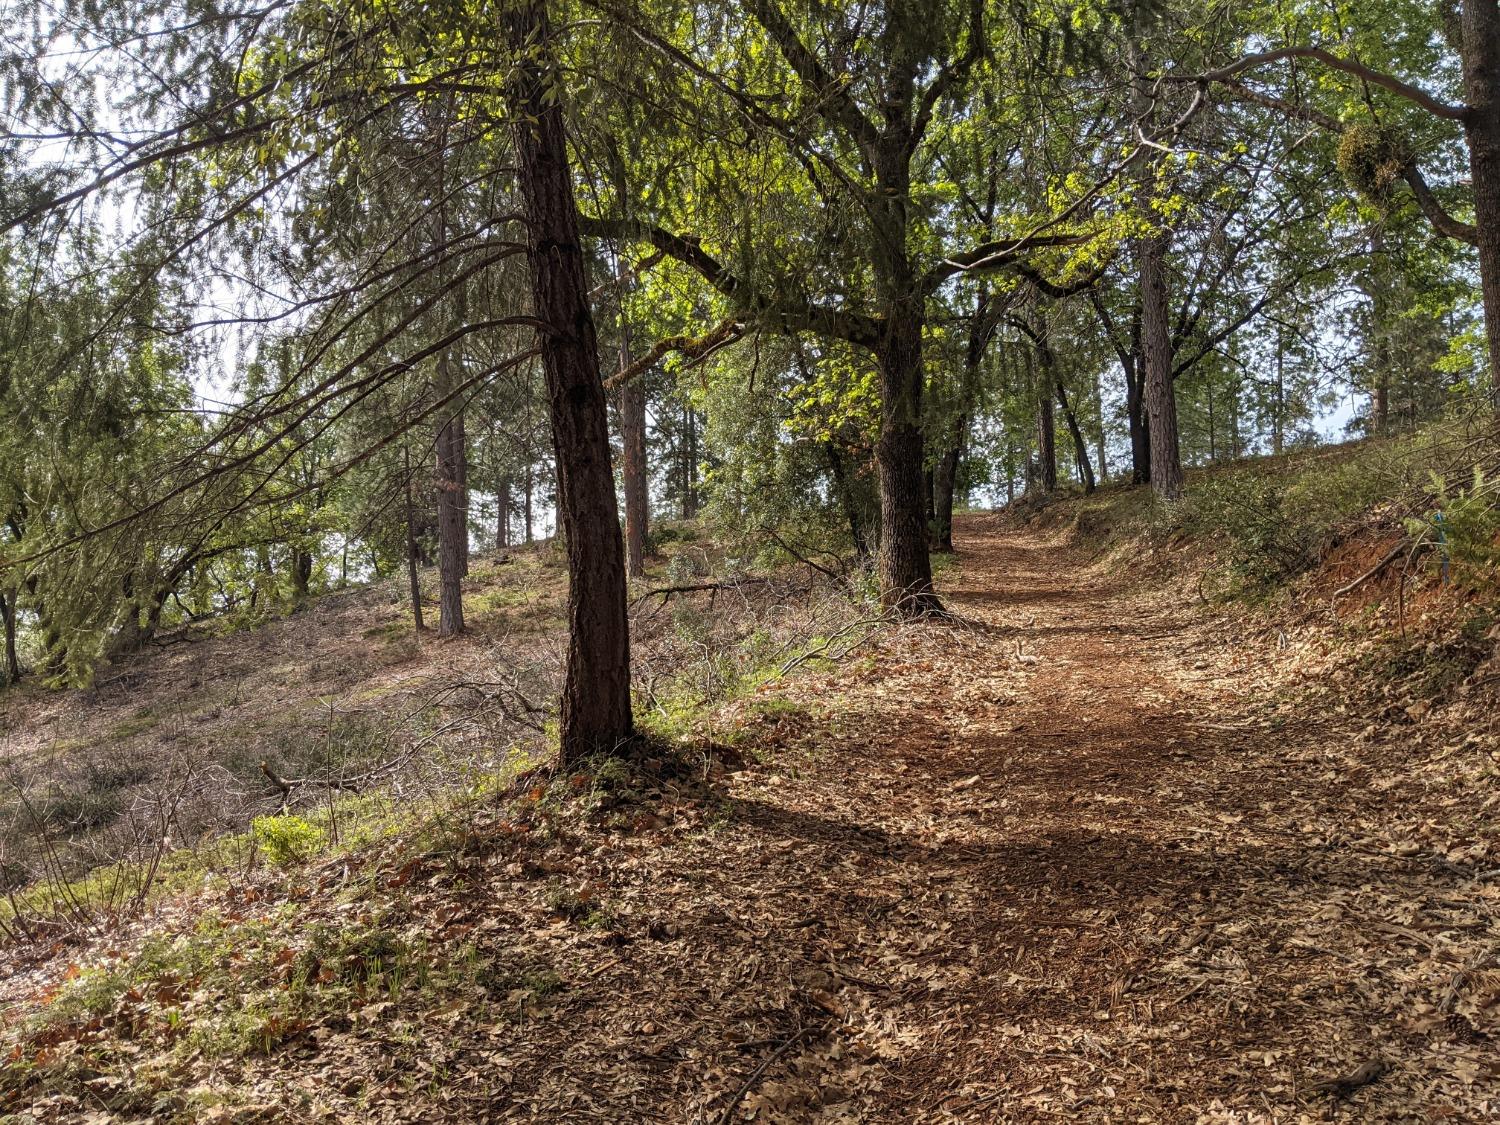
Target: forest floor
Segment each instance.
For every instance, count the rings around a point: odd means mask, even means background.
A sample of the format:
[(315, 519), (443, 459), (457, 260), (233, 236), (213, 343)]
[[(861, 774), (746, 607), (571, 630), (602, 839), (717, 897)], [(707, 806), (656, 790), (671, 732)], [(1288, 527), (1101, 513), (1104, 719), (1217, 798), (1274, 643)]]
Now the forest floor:
[[(160, 912), (150, 926), (228, 942), (189, 966), (143, 956), (141, 934), (113, 937), (62, 975), (91, 977), (106, 963), (129, 988), (16, 1047), (10, 1108), (46, 1120), (605, 1121), (609, 1122), (1482, 1121), (1500, 1114), (1500, 871), (1494, 823), (1495, 719), (1442, 726), (1425, 713), (1378, 721), (1298, 679), (1299, 639), (1243, 619), (1186, 609), (1175, 586), (1126, 580), (1051, 532), (977, 514), (958, 524), (959, 564), (944, 577), (953, 622), (884, 631), (839, 666), (787, 678), (737, 704), (739, 735), (699, 759), (702, 769), (641, 782), (624, 816), (585, 815), (538, 787), (466, 824), (460, 847), (395, 842)], [(261, 1048), (232, 1051), (192, 1026), (224, 1028), (226, 1009), (256, 1016)], [(321, 986), (337, 1003), (307, 1000)]]

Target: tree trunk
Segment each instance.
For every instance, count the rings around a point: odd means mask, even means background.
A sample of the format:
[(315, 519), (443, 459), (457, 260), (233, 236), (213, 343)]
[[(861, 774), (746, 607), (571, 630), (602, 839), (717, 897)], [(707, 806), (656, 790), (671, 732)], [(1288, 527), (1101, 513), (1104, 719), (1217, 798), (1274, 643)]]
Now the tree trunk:
[[(627, 573), (633, 577), (644, 576), (649, 513), (646, 436), (646, 397), (644, 387), (639, 379), (633, 379), (621, 387), (619, 394), (619, 411), (622, 446), (622, 479), (625, 507), (625, 534)], [(622, 317), (621, 363), (622, 369), (629, 365), (631, 358), (628, 328), (624, 326)]]
[(1096, 484), (1087, 446), (1080, 426), (1068, 400), (1064, 384), (1060, 377), (1055, 382), (1058, 403), (1061, 408), (1074, 445), (1075, 464), (1086, 495), (1095, 492)]
[(695, 413), (690, 403), (685, 401), (683, 415), (684, 430), (681, 445), (682, 488), (681, 507), (682, 519), (689, 520), (696, 518), (698, 511), (697, 480), (696, 476), (698, 455)]
[(404, 468), (404, 490), (406, 525), (406, 556), (409, 591), (412, 606), (414, 629), (419, 638), (424, 626), (422, 602), (418, 566), (419, 550), (411, 486), (410, 448), (403, 446)]
[(1142, 305), (1142, 381), (1150, 443), (1149, 460), (1152, 486), (1159, 496), (1173, 501), (1182, 495), (1183, 479), (1179, 448), (1169, 320), (1169, 306), (1165, 258), (1170, 239), (1164, 230), (1140, 238), (1137, 243)]
[(895, 302), (887, 319), (886, 336), (878, 356), (882, 398), (881, 424), (876, 450), (881, 502), (881, 535), (878, 566), (882, 605), (908, 616), (919, 616), (942, 608), (934, 592), (928, 544), (927, 504), (923, 470), (922, 395), (924, 380), (921, 339), (922, 315), (918, 296)]
[(1468, 111), (1463, 121), (1469, 150), (1474, 197), (1477, 244), (1490, 367), (1492, 396), (1500, 406), (1500, 5), (1494, 0), (1464, 0), (1461, 12), (1461, 49)]
[(1209, 459), (1210, 465), (1217, 460), (1216, 437), (1216, 424), (1213, 389), (1211, 384), (1206, 387), (1209, 442)]
[[(1085, 441), (1077, 419), (1070, 405), (1055, 353), (1051, 346), (1049, 328), (1045, 317), (1038, 317), (1032, 334), (1040, 367), (1040, 391), (1046, 414), (1050, 416), (1050, 395), (1055, 392), (1073, 443), (1075, 464), (1079, 480), (1083, 483), (1086, 493), (1092, 493), (1096, 487)], [(1052, 488), (1056, 485), (1055, 437), (1049, 454), (1052, 465)], [(1049, 426), (1054, 434), (1056, 428)], [(1046, 471), (1044, 462), (1044, 481)]]
[(1055, 421), (1050, 374), (1045, 368), (1045, 363), (1038, 363), (1042, 367), (1035, 382), (1037, 409), (1037, 472), (1036, 483), (1043, 495), (1050, 495), (1056, 492), (1058, 483), (1055, 442)]
[(1281, 332), (1278, 327), (1276, 338), (1274, 394), (1272, 405), (1272, 454), (1279, 457), (1284, 449), (1283, 430), (1284, 373), (1284, 345)]
[(824, 445), (834, 490), (839, 500), (849, 527), (853, 546), (857, 557), (862, 560), (868, 558), (870, 554), (868, 539), (860, 514), (858, 504), (849, 480), (844, 458), (836, 441), (829, 439)]
[[(438, 636), (456, 636), (464, 631), (462, 580), (466, 567), (468, 529), (463, 496), (466, 454), (462, 414), (452, 403), (444, 407), (436, 438), (436, 467), (435, 478), (438, 514), (439, 616)], [(438, 359), (438, 393), (443, 396), (451, 395), (454, 385), (450, 355), (445, 351)]]
[[(1136, 239), (1135, 249), (1139, 288), (1140, 336), (1138, 377), (1145, 409), (1145, 426), (1149, 434), (1149, 458), (1151, 485), (1158, 496), (1174, 500), (1180, 497), (1183, 483), (1172, 362), (1172, 347), (1166, 258), (1172, 237), (1151, 205), (1160, 191), (1161, 153), (1142, 144), (1135, 157), (1136, 204), (1140, 219), (1152, 229)], [(1138, 128), (1148, 124), (1159, 106), (1149, 78), (1144, 48), (1155, 14), (1152, 6), (1139, 2), (1132, 5), (1133, 34), (1127, 45), (1127, 58), (1134, 76), (1132, 106), (1138, 118)]]
[(15, 592), (0, 591), (0, 624), (3, 624), (4, 643), (3, 660), (0, 660), (0, 686), (14, 685), (21, 681), (21, 671), (17, 647), (17, 604)]
[(509, 528), (512, 502), (510, 477), (506, 476), (500, 478), (497, 489), (496, 542), (496, 547), (502, 550), (510, 546)]
[(957, 473), (967, 428), (967, 419), (961, 416), (954, 421), (947, 445), (939, 459), (934, 471), (934, 489), (933, 550), (942, 553), (953, 553), (952, 529)]
[(1392, 367), (1390, 294), (1383, 230), (1378, 226), (1372, 230), (1370, 238), (1370, 265), (1366, 291), (1371, 301), (1370, 314), (1371, 415), (1369, 432), (1373, 435), (1385, 435), (1389, 428), (1390, 377)]
[(932, 550), (944, 553), (953, 553), (952, 526), (958, 468), (968, 441), (969, 429), (978, 394), (983, 360), (995, 323), (989, 315), (990, 293), (982, 286), (977, 294), (971, 321), (959, 391), (959, 401), (942, 451), (936, 464), (934, 477), (935, 487)]
[(523, 501), (524, 542), (528, 545), (534, 542), (534, 526), (533, 503), (535, 481), (534, 462), (528, 458), (524, 480)]
[(294, 546), (291, 550), (291, 567), (294, 597), (297, 602), (303, 602), (310, 596), (310, 582), (314, 567), (314, 557), (310, 551)]
[(1098, 480), (1101, 484), (1108, 480), (1107, 446), (1105, 416), (1105, 409), (1098, 369), (1095, 368), (1092, 377), (1092, 395), (1097, 411), (1098, 424), (1094, 434), (1096, 447)]
[(633, 734), (624, 544), (619, 525), (606, 410), (559, 93), (562, 85), (545, 0), (521, 0), (506, 13), (510, 45), (520, 60), (511, 79), (520, 180), (528, 222), (528, 252), (535, 314), (545, 327), (538, 333), (546, 379), (558, 481), (558, 508), (569, 566), (569, 643), (560, 716), (560, 756), (566, 765), (592, 754), (616, 752)]

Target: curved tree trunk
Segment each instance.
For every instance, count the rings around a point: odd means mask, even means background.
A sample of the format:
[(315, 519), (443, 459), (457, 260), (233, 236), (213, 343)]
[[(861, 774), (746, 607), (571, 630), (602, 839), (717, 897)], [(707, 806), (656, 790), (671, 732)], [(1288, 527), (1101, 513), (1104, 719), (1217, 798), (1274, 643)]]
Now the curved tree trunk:
[(1051, 374), (1041, 348), (1034, 349), (1036, 369), (1033, 374), (1033, 386), (1037, 408), (1036, 420), (1037, 464), (1035, 484), (1042, 494), (1049, 495), (1056, 491), (1058, 482), (1057, 475), (1055, 439), (1055, 418), (1052, 395)]
[(559, 76), (545, 0), (519, 0), (506, 14), (510, 45), (520, 60), (511, 82), (521, 186), (528, 222), (528, 250), (535, 314), (546, 327), (539, 333), (555, 450), (559, 514), (569, 565), (569, 642), (560, 718), (560, 754), (565, 764), (594, 753), (612, 753), (633, 736), (624, 546), (619, 524), (605, 402), (558, 89)]
[(1056, 380), (1056, 391), (1061, 408), (1074, 445), (1075, 464), (1086, 494), (1093, 493), (1097, 488), (1087, 446), (1083, 433), (1068, 399), (1064, 384), (1059, 376)]

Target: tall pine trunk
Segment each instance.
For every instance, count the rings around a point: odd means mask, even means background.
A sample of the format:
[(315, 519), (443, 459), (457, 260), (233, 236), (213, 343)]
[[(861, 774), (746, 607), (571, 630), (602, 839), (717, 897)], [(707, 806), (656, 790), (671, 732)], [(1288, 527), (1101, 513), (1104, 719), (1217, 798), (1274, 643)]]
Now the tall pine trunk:
[[(462, 579), (466, 570), (468, 533), (464, 492), (466, 473), (466, 445), (461, 411), (451, 402), (444, 406), (435, 440), (436, 456), (435, 477), (438, 517), (439, 612), (438, 634), (443, 637), (456, 636), (465, 629), (462, 598)], [(454, 391), (454, 380), (450, 355), (446, 351), (438, 358), (438, 394), (445, 397)]]
[(1468, 111), (1463, 119), (1470, 156), (1481, 286), (1491, 372), (1492, 395), (1500, 406), (1500, 4), (1493, 0), (1464, 0), (1461, 12), (1461, 49)]
[(1057, 477), (1055, 435), (1055, 421), (1051, 373), (1041, 348), (1035, 346), (1028, 354), (1031, 358), (1031, 386), (1036, 407), (1036, 458), (1032, 486), (1046, 496), (1057, 491)]
[(633, 734), (624, 546), (618, 519), (606, 410), (561, 106), (562, 71), (558, 65), (545, 0), (519, 0), (506, 14), (510, 44), (519, 58), (511, 86), (521, 190), (525, 205), (534, 312), (544, 326), (539, 334), (556, 460), (558, 507), (569, 567), (569, 643), (560, 712), (560, 755), (566, 765), (594, 753), (617, 751)]
[[(644, 577), (649, 514), (646, 436), (646, 394), (640, 378), (629, 381), (620, 388), (618, 406), (622, 447), (621, 472), (625, 506), (625, 536), (627, 572), (630, 577)], [(625, 369), (632, 363), (630, 331), (622, 305), (620, 319), (620, 368)], [(621, 281), (622, 299), (624, 285)]]
[(424, 627), (422, 600), (419, 573), (419, 550), (411, 484), (411, 465), (409, 448), (403, 445), (405, 518), (406, 526), (406, 558), (408, 582), (413, 615), (414, 630), (419, 637)]
[(510, 546), (510, 536), (509, 531), (512, 503), (510, 478), (505, 476), (500, 478), (497, 488), (496, 547), (501, 550)]
[[(1149, 458), (1151, 485), (1158, 495), (1167, 499), (1178, 499), (1183, 485), (1173, 373), (1168, 281), (1166, 260), (1172, 235), (1152, 206), (1160, 189), (1162, 160), (1160, 152), (1143, 145), (1135, 156), (1134, 176), (1140, 220), (1151, 229), (1137, 237), (1135, 246), (1140, 308), (1140, 337), (1138, 377), (1150, 445)], [(1154, 13), (1148, 5), (1138, 2), (1133, 5), (1134, 34), (1127, 45), (1128, 62), (1134, 75), (1132, 105), (1140, 126), (1148, 127), (1159, 106), (1149, 78), (1143, 49)]]
[(1150, 444), (1149, 460), (1152, 487), (1160, 497), (1174, 500), (1180, 497), (1183, 485), (1172, 363), (1166, 260), (1169, 237), (1164, 230), (1141, 236), (1136, 245), (1142, 304), (1142, 367), (1141, 378)]

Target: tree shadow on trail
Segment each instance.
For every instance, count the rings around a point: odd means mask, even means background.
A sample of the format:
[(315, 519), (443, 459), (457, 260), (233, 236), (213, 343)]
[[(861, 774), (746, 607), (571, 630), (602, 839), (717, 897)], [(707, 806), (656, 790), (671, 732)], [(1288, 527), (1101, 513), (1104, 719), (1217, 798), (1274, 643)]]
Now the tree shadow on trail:
[[(1382, 856), (1335, 845), (1306, 842), (1251, 842), (1226, 829), (1221, 835), (1196, 832), (1173, 837), (1168, 828), (1154, 835), (1144, 828), (1054, 826), (1010, 840), (936, 844), (909, 834), (751, 799), (736, 801), (735, 820), (779, 841), (794, 841), (827, 849), (826, 864), (812, 863), (831, 874), (852, 854), (876, 861), (866, 872), (877, 879), (885, 865), (926, 868), (948, 881), (957, 879), (994, 892), (978, 897), (976, 911), (944, 915), (944, 921), (990, 929), (1002, 915), (1012, 932), (1033, 913), (1048, 920), (1040, 927), (1051, 933), (1060, 914), (1082, 911), (1120, 916), (1127, 923), (1147, 902), (1168, 910), (1159, 928), (1173, 932), (1183, 924), (1171, 921), (1170, 906), (1211, 897), (1221, 903), (1259, 904), (1246, 917), (1253, 922), (1276, 928), (1288, 922), (1277, 906), (1290, 896), (1316, 898), (1382, 884), (1409, 883), (1462, 885), (1467, 876), (1393, 856)], [(805, 891), (837, 912), (840, 893), (808, 885)], [(768, 876), (778, 876), (776, 864), (763, 869)], [(812, 858), (804, 847), (796, 852), (804, 861)], [(851, 878), (858, 885), (867, 876), (862, 873)]]

